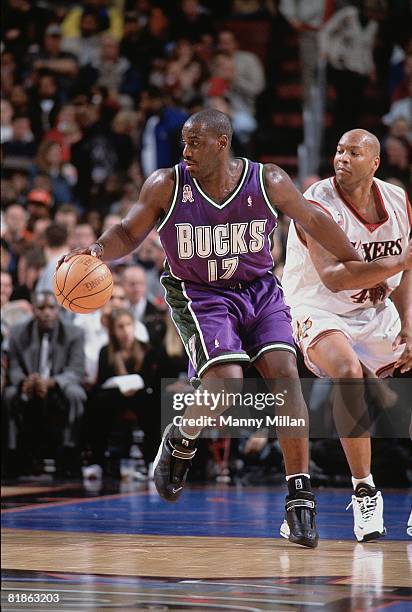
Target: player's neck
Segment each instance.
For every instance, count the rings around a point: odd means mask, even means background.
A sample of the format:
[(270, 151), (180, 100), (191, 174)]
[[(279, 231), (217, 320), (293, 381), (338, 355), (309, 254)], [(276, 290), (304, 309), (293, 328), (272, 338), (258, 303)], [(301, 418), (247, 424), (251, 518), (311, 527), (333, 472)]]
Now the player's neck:
[(244, 161), (230, 157), (218, 166), (206, 176), (199, 179), (199, 182), (203, 189), (208, 193), (213, 194), (222, 199), (235, 188), (241, 177), (244, 167)]
[(346, 187), (338, 182), (339, 188), (342, 194), (349, 203), (360, 212), (369, 210), (375, 207), (375, 204), (373, 188), (373, 178), (372, 180), (354, 186)]

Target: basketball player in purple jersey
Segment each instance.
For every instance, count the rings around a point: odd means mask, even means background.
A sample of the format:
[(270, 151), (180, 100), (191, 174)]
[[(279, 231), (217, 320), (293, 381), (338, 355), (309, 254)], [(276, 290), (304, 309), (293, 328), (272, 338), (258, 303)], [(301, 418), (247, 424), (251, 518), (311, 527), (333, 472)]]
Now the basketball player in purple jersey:
[[(138, 247), (156, 224), (168, 259), (162, 281), (173, 320), (185, 345), (193, 369), (201, 379), (204, 386), (223, 380), (241, 381), (243, 374), (241, 365), (252, 362), (271, 387), (276, 378), (293, 380), (293, 397), (289, 399), (292, 410), (307, 418), (307, 411), (299, 385), (289, 309), (284, 302), (282, 289), (273, 274), (270, 238), (277, 225), (277, 209), (298, 222), (304, 230), (346, 265), (360, 258), (336, 223), (315, 206), (308, 205), (285, 172), (275, 165), (263, 165), (244, 159), (233, 158), (230, 153), (232, 130), (229, 118), (222, 112), (206, 110), (192, 115), (183, 126), (184, 162), (171, 169), (159, 169), (149, 176), (142, 188), (138, 202), (123, 221), (107, 230), (88, 250), (70, 252), (66, 259), (79, 252), (86, 252), (106, 260), (120, 259)], [(295, 543), (314, 548), (318, 541), (315, 519), (315, 499), (311, 489), (308, 471), (308, 437), (282, 435), (278, 433), (284, 457), (289, 494), (286, 498), (285, 518), (280, 535)], [(184, 486), (201, 427), (169, 425), (166, 429), (155, 462), (155, 483), (160, 496), (169, 501), (177, 500)], [(184, 415), (197, 416), (202, 407), (190, 407)]]

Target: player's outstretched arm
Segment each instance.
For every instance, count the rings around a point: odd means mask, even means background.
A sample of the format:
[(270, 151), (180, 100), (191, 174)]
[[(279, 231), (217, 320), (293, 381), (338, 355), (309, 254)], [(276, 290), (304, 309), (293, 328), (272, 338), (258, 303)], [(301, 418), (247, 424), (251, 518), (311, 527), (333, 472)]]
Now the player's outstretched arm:
[(57, 267), (63, 262), (78, 254), (90, 254), (107, 261), (119, 259), (125, 256), (138, 247), (160, 219), (166, 214), (171, 202), (174, 189), (174, 171), (170, 169), (159, 169), (149, 176), (143, 185), (137, 202), (122, 221), (108, 229), (98, 238), (97, 242), (92, 244), (86, 249), (76, 249), (61, 258), (58, 263)]
[(322, 281), (330, 291), (335, 292), (352, 289), (371, 289), (388, 278), (404, 270), (410, 270), (412, 263), (412, 241), (410, 241), (405, 250), (400, 256), (391, 256), (370, 262), (358, 261), (349, 261), (342, 263), (310, 236), (306, 235), (307, 244), (312, 261)]
[(317, 207), (307, 201), (296, 188), (290, 178), (284, 171), (274, 164), (266, 164), (265, 169), (265, 185), (268, 196), (275, 207), (294, 220), (303, 228), (304, 232), (311, 236), (341, 262), (350, 261), (361, 261), (361, 256), (355, 250), (347, 237), (338, 225), (326, 214)]

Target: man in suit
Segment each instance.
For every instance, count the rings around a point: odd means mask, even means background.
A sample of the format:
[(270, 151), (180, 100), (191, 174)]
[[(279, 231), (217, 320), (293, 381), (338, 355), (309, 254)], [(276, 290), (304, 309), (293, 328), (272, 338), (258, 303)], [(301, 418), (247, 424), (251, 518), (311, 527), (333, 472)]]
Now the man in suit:
[(26, 461), (25, 467), (36, 471), (45, 457), (54, 457), (63, 471), (71, 467), (74, 460), (74, 450), (77, 444), (80, 420), (82, 416), (86, 394), (81, 384), (84, 371), (84, 335), (82, 330), (59, 320), (59, 307), (53, 293), (48, 291), (42, 291), (32, 295), (33, 319), (12, 329), (10, 337), (9, 358), (9, 379), (10, 385), (6, 390), (5, 397), (9, 415), (9, 446), (11, 450), (17, 450), (22, 459)]
[(121, 279), (121, 283), (125, 290), (126, 296), (130, 303), (130, 309), (135, 321), (141, 321), (147, 328), (151, 344), (155, 346), (162, 342), (166, 332), (165, 323), (165, 314), (154, 305), (147, 297), (147, 281), (145, 271), (140, 265), (133, 265), (126, 268), (123, 273)]

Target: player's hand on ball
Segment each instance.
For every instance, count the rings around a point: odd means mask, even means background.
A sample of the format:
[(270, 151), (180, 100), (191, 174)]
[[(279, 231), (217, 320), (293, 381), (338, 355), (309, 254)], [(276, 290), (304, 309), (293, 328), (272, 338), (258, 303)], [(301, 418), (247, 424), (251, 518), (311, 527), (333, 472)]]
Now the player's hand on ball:
[(395, 368), (400, 368), (401, 373), (405, 373), (411, 370), (412, 366), (412, 331), (401, 330), (401, 331), (396, 338), (393, 344), (393, 349), (395, 349), (399, 346), (405, 344), (405, 347), (403, 352), (395, 364)]
[(74, 249), (68, 253), (60, 257), (56, 264), (56, 270), (61, 266), (63, 262), (67, 262), (73, 257), (77, 255), (81, 255), (85, 254), (100, 258), (102, 257), (103, 253), (102, 247), (98, 243), (94, 243), (88, 247), (83, 249), (79, 248)]

